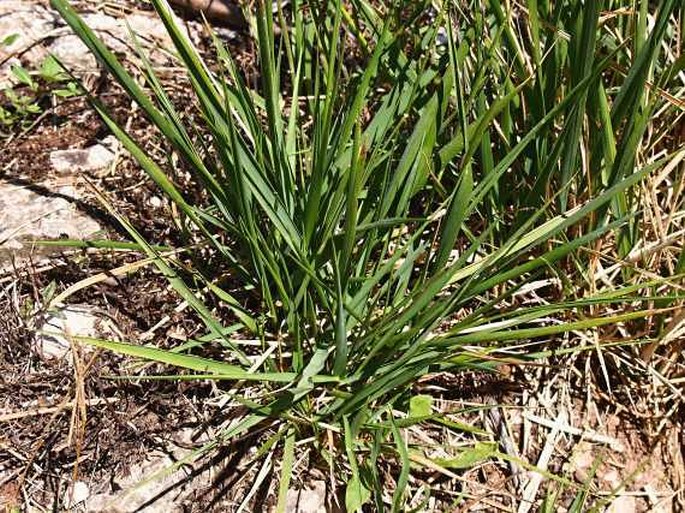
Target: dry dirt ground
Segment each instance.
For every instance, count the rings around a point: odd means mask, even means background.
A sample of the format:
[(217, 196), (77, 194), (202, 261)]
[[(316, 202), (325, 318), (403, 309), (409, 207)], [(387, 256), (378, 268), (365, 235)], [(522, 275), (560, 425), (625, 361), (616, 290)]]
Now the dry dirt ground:
[[(15, 33), (20, 37), (0, 47), (0, 87), (32, 95), (40, 110), (3, 129), (0, 141), (0, 507), (7, 511), (238, 511), (264, 511), (273, 503), (273, 482), (251, 489), (257, 468), (250, 458), (254, 440), (247, 438), (200, 453), (236, 412), (222, 389), (214, 384), (110, 379), (115, 376), (156, 370), (104, 352), (89, 351), (70, 342), (68, 334), (90, 334), (170, 346), (195, 334), (199, 324), (153, 269), (138, 265), (136, 254), (38, 247), (28, 241), (38, 238), (124, 238), (120, 228), (94, 198), (89, 187), (96, 187), (150, 239), (161, 245), (178, 237), (161, 195), (112, 139), (82, 97), (60, 99), (47, 90), (27, 91), (10, 71), (14, 64), (35, 72), (50, 51), (58, 55), (156, 155), (164, 155), (164, 145), (151, 134), (146, 121), (112, 83), (43, 0), (1, 0), (0, 5), (0, 42)], [(422, 477), (437, 497), (424, 508), (431, 511), (537, 511), (546, 491), (564, 489), (557, 504), (565, 504), (584, 490), (598, 510), (619, 513), (685, 510), (681, 391), (673, 391), (641, 368), (626, 364), (619, 348), (602, 362), (592, 351), (551, 359), (543, 365), (517, 368), (498, 375), (441, 376), (417, 385), (417, 389), (430, 391), (442, 412), (462, 412), (455, 418), (481, 430), (481, 444), (492, 443), (511, 458), (475, 458), (469, 468), (449, 476), (436, 472)], [(132, 0), (90, 1), (74, 2), (102, 37), (122, 56), (134, 55), (123, 20), (136, 30), (174, 97), (184, 98), (188, 86), (165, 49), (169, 41), (147, 6)], [(301, 490), (292, 492), (291, 510), (332, 511), (335, 499), (329, 477), (318, 468), (299, 468)], [(440, 457), (441, 446), (464, 443), (441, 430), (418, 430), (408, 433), (412, 442), (426, 448), (426, 456)], [(221, 28), (220, 34), (244, 67), (248, 78), (254, 73), (251, 47), (245, 34)], [(209, 48), (200, 23), (188, 22), (188, 31), (200, 48)], [(94, 286), (79, 288), (83, 279), (99, 275)], [(192, 191), (193, 185), (182, 172), (175, 178)], [(65, 335), (42, 336), (46, 328)], [(6, 93), (0, 93), (2, 105), (10, 101)]]

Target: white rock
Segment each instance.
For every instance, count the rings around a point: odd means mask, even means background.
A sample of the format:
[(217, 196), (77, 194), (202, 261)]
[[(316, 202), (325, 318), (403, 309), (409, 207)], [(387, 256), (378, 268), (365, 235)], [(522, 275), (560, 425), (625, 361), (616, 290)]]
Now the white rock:
[[(132, 31), (141, 37), (150, 39), (168, 49), (173, 44), (169, 35), (164, 26), (158, 19), (148, 15), (136, 14), (132, 14), (126, 17), (126, 21), (130, 26)], [(183, 33), (187, 35), (185, 28), (181, 25)], [(128, 41), (128, 31), (126, 34)], [(124, 29), (126, 29), (124, 24)]]
[(97, 144), (84, 149), (62, 150), (53, 151), (50, 155), (50, 160), (52, 165), (55, 170), (61, 173), (72, 173), (78, 170), (85, 171), (94, 171), (107, 168), (114, 160), (115, 156), (114, 152), (101, 144)]
[(67, 34), (57, 38), (50, 44), (49, 49), (67, 69), (76, 72), (88, 71), (93, 72), (97, 71), (97, 62), (88, 49), (78, 36), (71, 34)]
[(143, 513), (153, 513), (160, 512), (169, 513), (183, 511), (182, 505), (176, 504), (175, 498), (179, 492), (162, 493), (180, 478), (178, 472), (149, 481), (145, 481), (158, 472), (163, 471), (175, 462), (167, 455), (150, 455), (141, 464), (129, 468), (129, 473), (125, 478), (120, 477), (113, 479), (117, 486), (121, 487), (121, 491), (94, 495), (87, 502), (87, 512), (128, 513), (136, 512)]
[[(46, 359), (61, 359), (68, 355), (71, 349), (70, 336), (94, 337), (103, 336), (110, 338), (116, 338), (116, 331), (111, 321), (103, 316), (97, 314), (93, 308), (86, 305), (69, 305), (49, 312), (46, 316), (35, 342), (37, 351)], [(89, 346), (83, 346), (86, 350)]]
[(118, 139), (113, 135), (108, 135), (102, 139), (101, 144), (112, 153), (116, 152), (120, 147), (120, 143)]
[(78, 508), (80, 506), (85, 505), (90, 495), (90, 491), (88, 485), (81, 481), (77, 481), (67, 490), (63, 499), (63, 507), (69, 510)]
[(55, 13), (38, 4), (24, 0), (0, 0), (0, 41), (4, 41), (8, 36), (13, 36), (12, 44), (6, 45), (0, 45), (0, 62), (5, 62), (0, 68), (0, 89), (11, 86), (13, 82), (10, 68), (12, 64), (19, 64), (18, 59), (13, 58), (21, 51), (23, 59), (29, 62), (37, 62), (47, 54), (37, 43), (47, 36), (56, 35), (64, 31), (55, 30), (57, 17)]
[[(26, 67), (30, 69), (37, 69), (50, 51), (78, 76), (84, 73), (97, 71), (97, 62), (82, 42), (61, 19), (56, 11), (34, 1), (20, 0), (0, 0), (0, 41), (16, 34), (11, 45), (0, 45), (0, 62), (6, 62), (0, 68), (0, 88), (11, 86), (13, 82), (8, 59), (20, 53)], [(155, 63), (165, 62), (168, 58), (162, 51), (149, 51), (156, 46), (165, 49), (171, 48), (171, 41), (160, 19), (152, 13), (137, 13), (122, 17), (116, 17), (100, 12), (91, 12), (80, 10), (81, 18), (112, 51), (131, 57), (135, 54), (135, 46), (131, 40), (127, 23), (138, 36), (139, 42), (148, 52), (148, 57)]]
[(605, 511), (605, 513), (635, 513), (637, 510), (637, 502), (635, 497), (631, 496), (624, 495), (620, 495), (615, 498)]
[(78, 199), (78, 194), (75, 188), (70, 186), (56, 187), (46, 184), (37, 186), (45, 189), (44, 193), (39, 189), (32, 189), (27, 186), (0, 181), (0, 267), (7, 253), (16, 254), (23, 250), (31, 250), (26, 245), (25, 239), (54, 239), (65, 235), (70, 238), (86, 239), (102, 229), (94, 219), (77, 209), (75, 201), (70, 201), (69, 198)]
[(307, 486), (299, 490), (293, 489), (288, 490), (286, 498), (286, 511), (294, 513), (317, 513), (326, 511), (326, 483), (320, 479), (307, 484)]
[(55, 13), (38, 4), (26, 2), (26, 0), (1, 0), (0, 5), (0, 41), (4, 41), (7, 37), (16, 35), (11, 44), (0, 46), (0, 59), (16, 52), (24, 50), (46, 36), (54, 29), (57, 17)]

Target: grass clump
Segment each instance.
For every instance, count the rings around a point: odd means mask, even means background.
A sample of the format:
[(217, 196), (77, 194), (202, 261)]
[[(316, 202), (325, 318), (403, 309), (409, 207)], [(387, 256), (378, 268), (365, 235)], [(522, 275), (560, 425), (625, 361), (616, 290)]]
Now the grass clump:
[[(415, 458), (403, 434), (404, 427), (438, 418), (422, 399), (412, 398), (412, 385), (432, 373), (495, 369), (501, 360), (527, 361), (544, 353), (512, 349), (511, 342), (534, 340), (668, 312), (648, 307), (638, 287), (625, 283), (600, 293), (586, 293), (582, 284), (589, 258), (581, 249), (614, 236), (624, 257), (634, 250), (640, 211), (635, 194), (644, 179), (682, 155), (682, 150), (643, 160), (637, 154), (653, 113), (682, 69), (682, 61), (660, 57), (672, 39), (676, 0), (662, 0), (648, 32), (642, 10), (627, 21), (602, 13), (619, 9), (618, 2), (530, 2), (524, 15), (497, 1), (462, 3), (401, 2), (380, 6), (363, 1), (292, 4), (287, 14), (260, 1), (251, 22), (261, 71), (259, 88), (249, 88), (228, 51), (214, 38), (219, 67), (211, 72), (163, 0), (152, 0), (189, 78), (205, 126), (189, 125), (173, 104), (143, 54), (146, 89), (139, 85), (65, 0), (51, 2), (143, 111), (206, 193), (207, 203), (191, 204), (173, 182), (168, 163), (154, 161), (96, 98), (90, 99), (103, 120), (174, 205), (178, 224), (189, 241), (183, 253), (161, 252), (113, 209), (138, 249), (152, 261), (204, 322), (207, 334), (171, 350), (130, 343), (88, 339), (84, 342), (187, 370), (174, 378), (235, 380), (233, 398), (250, 412), (221, 436), (224, 441), (266, 425), (270, 427), (260, 452), (278, 452), (283, 460), (278, 506), (282, 512), (297, 441), (306, 441), (345, 482), (347, 511), (373, 503), (378, 511), (407, 509), (405, 490)], [(561, 299), (528, 307), (510, 301), (519, 290), (542, 278), (560, 281)], [(224, 347), (225, 360), (209, 360), (196, 355), (206, 343)], [(397, 461), (393, 485), (377, 471), (377, 458)], [(207, 304), (208, 295), (230, 307), (232, 319), (219, 318)], [(596, 305), (617, 305), (609, 315), (586, 315)]]

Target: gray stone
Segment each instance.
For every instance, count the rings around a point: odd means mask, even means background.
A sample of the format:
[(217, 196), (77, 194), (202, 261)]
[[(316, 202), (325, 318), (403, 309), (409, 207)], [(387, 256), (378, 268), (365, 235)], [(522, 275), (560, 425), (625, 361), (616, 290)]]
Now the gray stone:
[[(57, 308), (47, 314), (36, 338), (35, 343), (37, 352), (44, 358), (48, 360), (60, 360), (66, 357), (71, 351), (70, 336), (117, 338), (117, 330), (110, 319), (99, 313), (92, 307), (85, 305), (70, 305), (63, 307)], [(90, 346), (83, 346), (86, 350)]]
[(23, 60), (30, 62), (39, 62), (45, 51), (39, 47), (39, 43), (45, 38), (60, 33), (56, 30), (56, 15), (41, 5), (20, 0), (1, 0), (0, 5), (0, 42), (11, 36), (15, 39), (8, 45), (0, 45), (0, 62), (5, 62), (0, 68), (0, 89), (11, 86), (13, 81), (10, 71), (11, 66), (20, 64), (19, 59), (15, 57), (21, 54)]
[(48, 47), (48, 51), (56, 56), (61, 63), (68, 69), (76, 74), (81, 75), (85, 72), (98, 72), (98, 67), (97, 62), (86, 46), (79, 37), (73, 34), (67, 34), (63, 36), (55, 39)]
[(637, 510), (637, 501), (635, 497), (626, 495), (618, 495), (610, 504), (605, 511), (605, 513), (635, 513)]
[(158, 472), (162, 472), (175, 463), (169, 456), (162, 454), (150, 455), (141, 463), (130, 468), (127, 477), (116, 477), (113, 482), (123, 490), (119, 492), (97, 494), (90, 497), (86, 508), (88, 512), (113, 513), (130, 513), (134, 512), (147, 513), (163, 512), (170, 513), (183, 510), (180, 504), (175, 503), (176, 492), (162, 494), (165, 490), (175, 483), (179, 476), (178, 472), (161, 476), (159, 479), (148, 479)]
[(10, 45), (0, 45), (0, 59), (18, 52), (22, 52), (43, 39), (52, 35), (52, 31), (56, 28), (57, 15), (40, 4), (32, 3), (25, 0), (1, 0), (0, 5), (0, 41), (4, 41), (8, 36), (16, 36)]
[(151, 207), (156, 208), (157, 208), (161, 207), (164, 203), (162, 199), (160, 197), (156, 196), (152, 196), (148, 199), (148, 203)]
[(106, 513), (130, 513), (134, 512), (153, 513), (157, 512), (172, 513), (187, 511), (188, 498), (201, 491), (210, 494), (216, 468), (206, 469), (195, 475), (189, 475), (187, 466), (172, 471), (168, 469), (175, 463), (189, 456), (193, 449), (213, 440), (208, 433), (196, 433), (190, 428), (183, 428), (173, 433), (173, 441), (168, 441), (165, 445), (165, 452), (155, 451), (144, 455), (138, 462), (127, 469), (125, 473), (113, 476), (111, 481), (118, 489), (91, 495), (86, 504), (86, 511)]
[[(126, 21), (130, 27), (132, 31), (142, 38), (147, 39), (151, 42), (156, 43), (166, 49), (170, 49), (173, 43), (164, 26), (157, 18), (149, 15), (137, 14), (134, 13), (126, 17)], [(127, 30), (124, 23), (123, 28), (126, 32), (126, 39), (129, 39)], [(184, 28), (183, 32), (187, 34)]]
[(300, 490), (292, 489), (288, 490), (286, 497), (286, 511), (296, 513), (317, 513), (326, 511), (326, 483), (320, 479), (306, 484), (308, 485)]
[(101, 144), (97, 144), (84, 149), (60, 150), (53, 151), (50, 155), (50, 160), (53, 167), (57, 172), (64, 173), (72, 173), (77, 170), (84, 171), (95, 171), (107, 168), (115, 160), (115, 153), (110, 149)]
[(77, 209), (75, 201), (78, 196), (76, 188), (70, 185), (64, 186), (42, 185), (32, 186), (0, 181), (0, 267), (13, 255), (20, 258), (28, 256), (31, 251), (42, 252), (30, 244), (30, 239), (55, 239), (63, 236), (76, 239), (87, 239), (102, 229), (94, 219)]
[[(0, 42), (11, 35), (13, 40), (10, 45), (0, 45), (0, 62), (5, 62), (0, 68), (0, 89), (11, 86), (13, 82), (10, 65), (20, 63), (19, 58), (29, 70), (36, 70), (48, 54), (53, 53), (76, 75), (82, 77), (86, 74), (98, 71), (97, 61), (82, 42), (61, 19), (57, 12), (39, 3), (28, 0), (0, 0)], [(128, 59), (135, 55), (135, 46), (131, 40), (129, 29), (136, 34), (139, 42), (153, 63), (164, 63), (169, 58), (165, 52), (172, 46), (171, 40), (161, 20), (153, 13), (134, 13), (117, 17), (101, 12), (81, 12), (82, 19), (104, 42), (115, 53), (125, 54)], [(200, 24), (194, 24), (194, 32), (199, 30)], [(182, 30), (186, 30), (185, 25), (181, 23)]]
[(81, 481), (77, 481), (67, 489), (63, 498), (62, 503), (66, 509), (75, 511), (79, 508), (86, 504), (90, 494), (89, 486), (84, 482)]

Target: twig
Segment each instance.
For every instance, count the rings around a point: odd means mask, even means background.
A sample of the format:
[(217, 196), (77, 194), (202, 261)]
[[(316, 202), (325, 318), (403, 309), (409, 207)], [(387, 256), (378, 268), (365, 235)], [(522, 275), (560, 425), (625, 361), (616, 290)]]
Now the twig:
[[(54, 413), (66, 409), (71, 409), (79, 405), (74, 401), (70, 401), (66, 403), (56, 406), (44, 407), (8, 413), (0, 414), (0, 422), (6, 422), (23, 418), (35, 416), (39, 416)], [(98, 398), (85, 401), (85, 406), (95, 406), (103, 404), (111, 404), (119, 401), (119, 398)]]
[(608, 445), (614, 450), (621, 451), (622, 447), (620, 442), (615, 438), (597, 433), (593, 431), (580, 429), (558, 421), (552, 421), (524, 411), (523, 416), (530, 421), (545, 427), (552, 429), (556, 429), (569, 435), (582, 437), (585, 440), (596, 443)]

